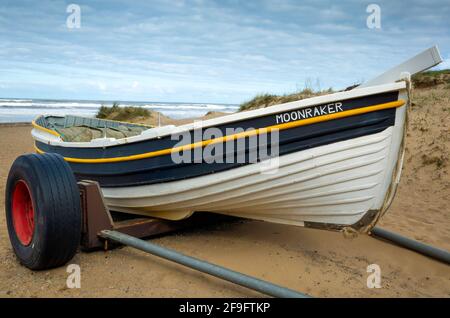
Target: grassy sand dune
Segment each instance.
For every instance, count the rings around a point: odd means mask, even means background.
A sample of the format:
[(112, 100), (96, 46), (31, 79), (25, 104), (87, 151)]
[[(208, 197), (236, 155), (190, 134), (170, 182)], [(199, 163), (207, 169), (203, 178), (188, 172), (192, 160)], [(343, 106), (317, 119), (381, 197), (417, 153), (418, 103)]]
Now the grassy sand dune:
[(314, 89), (306, 88), (300, 91), (290, 94), (281, 95), (265, 94), (259, 94), (249, 101), (245, 102), (240, 105), (239, 111), (244, 111), (273, 106), (274, 105), (296, 101), (316, 96), (324, 95), (328, 94), (333, 93), (333, 89), (315, 91)]

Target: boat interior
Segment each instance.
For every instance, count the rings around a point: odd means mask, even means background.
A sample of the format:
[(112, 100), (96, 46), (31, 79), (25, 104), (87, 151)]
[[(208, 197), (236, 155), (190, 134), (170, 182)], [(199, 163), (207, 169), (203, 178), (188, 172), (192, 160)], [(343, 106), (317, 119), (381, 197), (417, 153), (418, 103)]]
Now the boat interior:
[(95, 118), (82, 117), (70, 115), (64, 116), (40, 116), (35, 121), (36, 124), (44, 128), (57, 132), (63, 141), (68, 142), (89, 142), (98, 138), (111, 138), (120, 139), (139, 135), (144, 131), (154, 127), (153, 126), (115, 121)]

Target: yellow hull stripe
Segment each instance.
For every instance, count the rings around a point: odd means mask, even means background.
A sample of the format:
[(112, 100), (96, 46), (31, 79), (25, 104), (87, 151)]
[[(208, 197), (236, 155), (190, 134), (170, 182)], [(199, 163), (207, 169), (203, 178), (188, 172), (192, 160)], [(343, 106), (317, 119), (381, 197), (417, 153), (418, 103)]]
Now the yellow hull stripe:
[[(226, 136), (198, 142), (182, 146), (164, 149), (156, 151), (139, 154), (120, 157), (106, 158), (77, 158), (65, 157), (64, 159), (69, 162), (78, 163), (110, 163), (137, 160), (171, 154), (171, 153), (189, 150), (200, 147), (204, 147), (212, 144), (221, 143), (261, 134), (269, 133), (274, 130), (284, 130), (301, 126), (352, 116), (358, 115), (381, 110), (400, 107), (405, 104), (405, 100), (400, 100), (391, 102), (364, 107), (316, 117), (265, 127)], [(35, 146), (36, 153), (44, 153), (44, 152)]]
[(49, 129), (46, 128), (39, 125), (35, 122), (35, 120), (32, 121), (32, 126), (35, 128), (48, 133), (58, 137), (60, 137), (60, 134), (53, 130)]

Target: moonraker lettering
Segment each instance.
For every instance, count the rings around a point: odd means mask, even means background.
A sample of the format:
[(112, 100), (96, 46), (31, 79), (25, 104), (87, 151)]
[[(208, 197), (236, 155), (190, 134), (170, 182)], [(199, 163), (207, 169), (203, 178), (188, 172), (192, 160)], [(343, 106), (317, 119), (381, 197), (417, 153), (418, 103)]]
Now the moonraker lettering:
[(324, 105), (317, 106), (306, 108), (301, 109), (276, 115), (276, 122), (277, 124), (281, 123), (285, 123), (293, 121), (305, 119), (319, 116), (331, 114), (344, 111), (343, 110), (341, 101), (340, 102), (332, 103)]

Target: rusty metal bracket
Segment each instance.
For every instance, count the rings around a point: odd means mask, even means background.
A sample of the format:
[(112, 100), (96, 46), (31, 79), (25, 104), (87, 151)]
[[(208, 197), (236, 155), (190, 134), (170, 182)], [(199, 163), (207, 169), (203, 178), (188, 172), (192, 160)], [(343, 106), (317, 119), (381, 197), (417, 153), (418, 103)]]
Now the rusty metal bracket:
[(83, 213), (82, 218), (82, 233), (80, 245), (83, 251), (95, 250), (106, 247), (105, 240), (98, 235), (105, 230), (113, 230), (139, 238), (147, 237), (164, 234), (188, 227), (196, 226), (221, 220), (230, 217), (221, 216), (208, 213), (203, 213), (195, 214), (188, 219), (177, 221), (171, 221), (153, 218), (149, 218), (140, 216), (132, 216), (128, 215), (128, 219), (114, 220), (112, 212), (108, 208), (104, 201), (103, 195), (99, 185), (96, 181), (84, 180), (77, 183), (80, 190), (81, 204)]
[(81, 246), (84, 251), (103, 247), (103, 243), (99, 238), (97, 234), (106, 229), (112, 230), (114, 228), (113, 224), (114, 224), (110, 213), (104, 202), (102, 193), (97, 182), (85, 180), (87, 181), (77, 182), (80, 190), (80, 195), (82, 211), (82, 225)]

